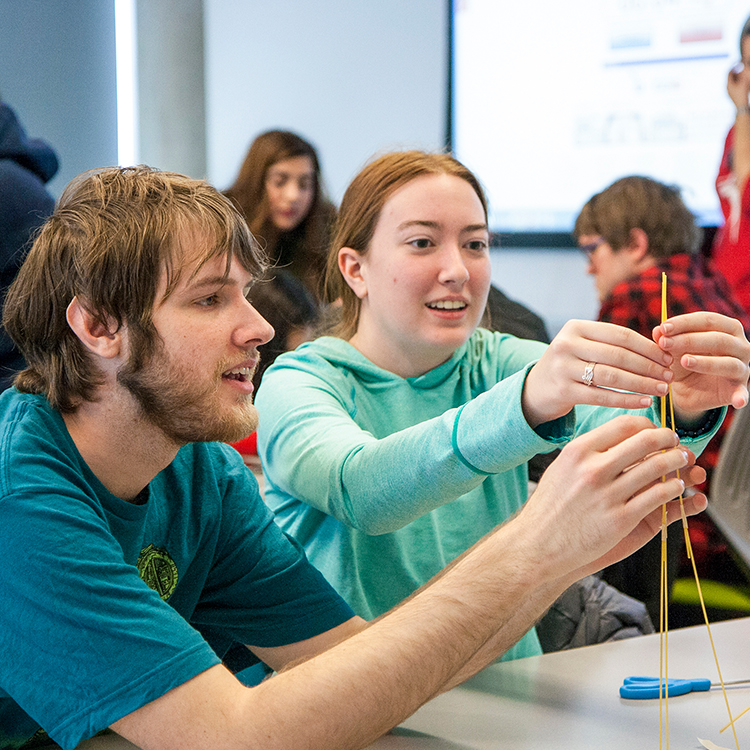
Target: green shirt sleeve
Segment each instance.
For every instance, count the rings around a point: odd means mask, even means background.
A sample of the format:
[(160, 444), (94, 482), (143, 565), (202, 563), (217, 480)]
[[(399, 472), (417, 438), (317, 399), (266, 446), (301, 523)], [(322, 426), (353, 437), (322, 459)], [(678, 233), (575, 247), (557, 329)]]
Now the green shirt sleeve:
[(355, 408), (346, 386), (294, 365), (294, 359), (287, 359), (287, 364), (267, 369), (257, 400), (260, 415), (259, 450), (267, 480), (267, 496), (285, 496), (297, 499), (367, 534), (381, 534), (397, 530), (420, 516), (464, 494), (480, 484), (487, 475), (518, 466), (537, 453), (557, 448), (556, 441), (546, 440), (528, 426), (519, 405), (526, 369), (506, 378), (465, 405), (378, 439), (355, 422), (351, 413)]

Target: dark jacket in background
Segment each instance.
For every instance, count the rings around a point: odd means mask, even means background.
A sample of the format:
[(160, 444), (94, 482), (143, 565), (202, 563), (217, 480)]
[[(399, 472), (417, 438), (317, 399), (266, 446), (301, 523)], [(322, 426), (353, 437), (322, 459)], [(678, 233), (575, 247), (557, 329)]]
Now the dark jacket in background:
[(485, 314), (480, 326), (489, 330), (512, 334), (519, 338), (540, 341), (544, 343), (550, 343), (550, 338), (543, 319), (535, 313), (520, 303), (511, 299), (503, 292), (495, 286), (491, 284)]
[(628, 638), (655, 632), (645, 604), (624, 594), (592, 574), (575, 583), (563, 593), (535, 627), (544, 653)]
[[(28, 137), (12, 109), (0, 101), (0, 304), (4, 298), (8, 287), (15, 277), (37, 229), (52, 212), (54, 207), (54, 198), (47, 192), (45, 185), (58, 171), (58, 159), (52, 148), (42, 140)], [(0, 326), (0, 390), (9, 387), (16, 371), (25, 368), (24, 360), (4, 330)]]

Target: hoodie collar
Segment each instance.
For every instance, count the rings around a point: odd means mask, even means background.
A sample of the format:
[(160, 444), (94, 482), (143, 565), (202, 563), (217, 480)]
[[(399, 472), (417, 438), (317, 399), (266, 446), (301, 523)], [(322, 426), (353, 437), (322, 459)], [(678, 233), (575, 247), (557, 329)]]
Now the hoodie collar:
[[(350, 344), (342, 339), (331, 337), (322, 337), (313, 342), (318, 354), (322, 354), (328, 361), (335, 365), (353, 372), (362, 380), (371, 383), (375, 382), (392, 383), (399, 381), (406, 381), (413, 387), (419, 389), (433, 388), (449, 379), (459, 365), (468, 345), (468, 341), (459, 347), (447, 361), (435, 368), (421, 375), (404, 378), (374, 364)], [(303, 344), (299, 351), (303, 350), (307, 345)]]

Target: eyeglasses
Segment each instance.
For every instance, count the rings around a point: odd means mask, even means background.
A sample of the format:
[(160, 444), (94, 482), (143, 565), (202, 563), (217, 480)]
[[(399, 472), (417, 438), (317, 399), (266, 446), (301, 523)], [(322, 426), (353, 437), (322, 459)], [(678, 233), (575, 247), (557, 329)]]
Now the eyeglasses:
[(592, 242), (578, 247), (590, 261), (591, 257), (600, 245), (604, 244), (606, 241), (603, 237), (599, 236)]

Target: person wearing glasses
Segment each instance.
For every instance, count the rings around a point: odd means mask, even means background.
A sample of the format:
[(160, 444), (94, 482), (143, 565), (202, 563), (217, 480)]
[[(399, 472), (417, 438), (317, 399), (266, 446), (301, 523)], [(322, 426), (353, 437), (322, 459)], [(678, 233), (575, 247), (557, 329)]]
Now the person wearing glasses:
[[(701, 311), (715, 312), (739, 320), (746, 332), (750, 332), (750, 319), (722, 274), (700, 252), (701, 231), (682, 199), (679, 189), (644, 176), (626, 176), (595, 195), (583, 206), (575, 224), (574, 232), (580, 247), (588, 258), (588, 273), (593, 276), (601, 306), (598, 317), (600, 321), (621, 325), (648, 337), (661, 320), (662, 272), (667, 274), (668, 314), (672, 316)], [(660, 547), (658, 541), (648, 545), (633, 558), (624, 561), (605, 573), (606, 580), (626, 593), (645, 602), (653, 620), (659, 611), (659, 575), (643, 575), (643, 569), (660, 569)], [(729, 417), (698, 459), (709, 477), (718, 457), (720, 443), (729, 423)], [(678, 566), (682, 531), (676, 528), (670, 531), (670, 579), (674, 578)]]
[(629, 176), (620, 179), (590, 199), (583, 207), (575, 223), (574, 233), (589, 262), (588, 273), (593, 276), (601, 306), (598, 320), (619, 324), (648, 336), (661, 321), (661, 273), (668, 275), (669, 315), (676, 315), (703, 310), (717, 312), (740, 320), (746, 332), (750, 330), (750, 319), (724, 277), (700, 252), (701, 231), (682, 199), (679, 189), (644, 176)]

